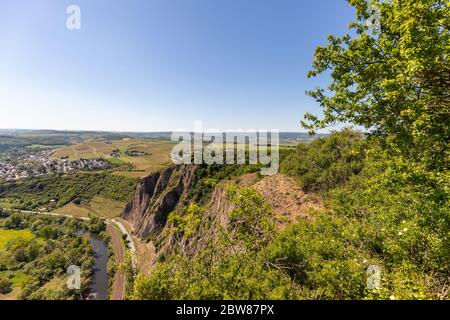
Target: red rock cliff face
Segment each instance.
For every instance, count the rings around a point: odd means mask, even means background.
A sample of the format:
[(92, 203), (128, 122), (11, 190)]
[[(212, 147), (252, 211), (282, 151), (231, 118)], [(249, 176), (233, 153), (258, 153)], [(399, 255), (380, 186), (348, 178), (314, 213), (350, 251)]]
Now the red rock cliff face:
[(183, 165), (179, 166), (172, 166), (141, 180), (137, 188), (134, 198), (125, 208), (121, 216), (132, 223), (134, 227), (134, 233), (140, 238), (153, 237), (159, 235), (166, 225), (168, 215), (187, 198), (187, 192), (194, 182), (197, 167), (193, 165)]

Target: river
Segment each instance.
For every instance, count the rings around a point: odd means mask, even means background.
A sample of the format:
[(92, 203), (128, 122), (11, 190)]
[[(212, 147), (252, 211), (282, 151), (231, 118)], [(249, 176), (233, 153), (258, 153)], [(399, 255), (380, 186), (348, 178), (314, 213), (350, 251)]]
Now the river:
[(108, 261), (108, 249), (103, 239), (99, 236), (95, 234), (89, 234), (89, 240), (92, 245), (94, 249), (94, 256), (95, 260), (94, 269), (94, 274), (92, 278), (91, 287), (91, 292), (90, 299), (99, 300), (108, 300), (108, 289), (109, 285), (108, 282), (109, 280), (107, 267)]

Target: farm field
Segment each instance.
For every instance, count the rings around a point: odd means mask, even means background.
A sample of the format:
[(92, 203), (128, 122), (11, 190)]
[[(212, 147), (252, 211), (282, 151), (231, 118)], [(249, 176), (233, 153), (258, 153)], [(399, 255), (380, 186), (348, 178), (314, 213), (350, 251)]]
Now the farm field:
[(56, 213), (64, 215), (70, 215), (74, 217), (87, 217), (90, 215), (94, 215), (95, 213), (92, 209), (87, 206), (83, 205), (77, 205), (72, 202), (62, 207), (55, 210), (54, 209), (54, 213)]
[(55, 213), (74, 216), (75, 217), (88, 217), (91, 215), (112, 218), (120, 216), (121, 213), (126, 204), (125, 202), (117, 201), (111, 199), (107, 199), (99, 196), (95, 196), (88, 204), (82, 204), (78, 205), (72, 202), (58, 209), (54, 210)]
[(117, 171), (113, 173), (115, 174), (128, 177), (137, 178), (146, 176), (151, 173), (159, 170), (170, 164), (170, 153), (174, 145), (167, 141), (158, 141), (146, 139), (135, 139), (125, 138), (120, 140), (102, 141), (88, 141), (73, 145), (60, 148), (53, 153), (52, 157), (57, 159), (66, 158), (72, 160), (77, 160), (81, 158), (89, 159), (96, 158), (102, 158), (110, 160), (111, 162), (119, 164), (124, 163), (132, 165), (134, 169), (130, 171)]
[(91, 201), (89, 206), (96, 214), (105, 217), (112, 218), (120, 216), (121, 213), (126, 204), (125, 202), (117, 201), (111, 199), (107, 199), (99, 196), (95, 196)]

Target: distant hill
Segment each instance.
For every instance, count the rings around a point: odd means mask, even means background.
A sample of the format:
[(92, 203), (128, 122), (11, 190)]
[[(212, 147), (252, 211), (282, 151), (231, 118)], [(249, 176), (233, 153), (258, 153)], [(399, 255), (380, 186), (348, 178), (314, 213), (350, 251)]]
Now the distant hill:
[[(37, 142), (32, 138), (48, 139), (50, 143), (48, 144), (64, 144), (80, 142), (89, 139), (110, 140), (128, 138), (142, 138), (149, 139), (170, 140), (171, 138), (172, 132), (168, 131), (162, 132), (118, 132), (96, 131), (69, 131), (47, 130), (6, 129), (0, 129), (0, 135), (4, 138), (12, 138), (19, 139), (25, 144)], [(304, 141), (310, 141), (321, 136), (326, 136), (326, 134), (319, 134), (314, 136), (310, 136), (306, 133), (302, 132), (280, 132), (280, 144), (293, 144)], [(235, 133), (239, 135), (244, 133)]]

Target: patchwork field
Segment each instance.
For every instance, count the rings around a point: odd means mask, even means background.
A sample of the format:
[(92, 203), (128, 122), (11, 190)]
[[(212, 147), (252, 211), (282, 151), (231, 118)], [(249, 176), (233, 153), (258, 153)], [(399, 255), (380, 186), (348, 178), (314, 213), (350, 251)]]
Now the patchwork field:
[(167, 141), (161, 141), (145, 139), (133, 139), (125, 138), (120, 140), (102, 141), (88, 141), (73, 145), (60, 148), (53, 153), (53, 158), (67, 158), (71, 160), (76, 160), (82, 158), (88, 159), (95, 158), (104, 158), (109, 160), (118, 164), (124, 163), (132, 165), (134, 169), (130, 171), (118, 171), (113, 173), (120, 175), (134, 178), (146, 176), (151, 173), (162, 169), (170, 163), (170, 153), (174, 145)]

